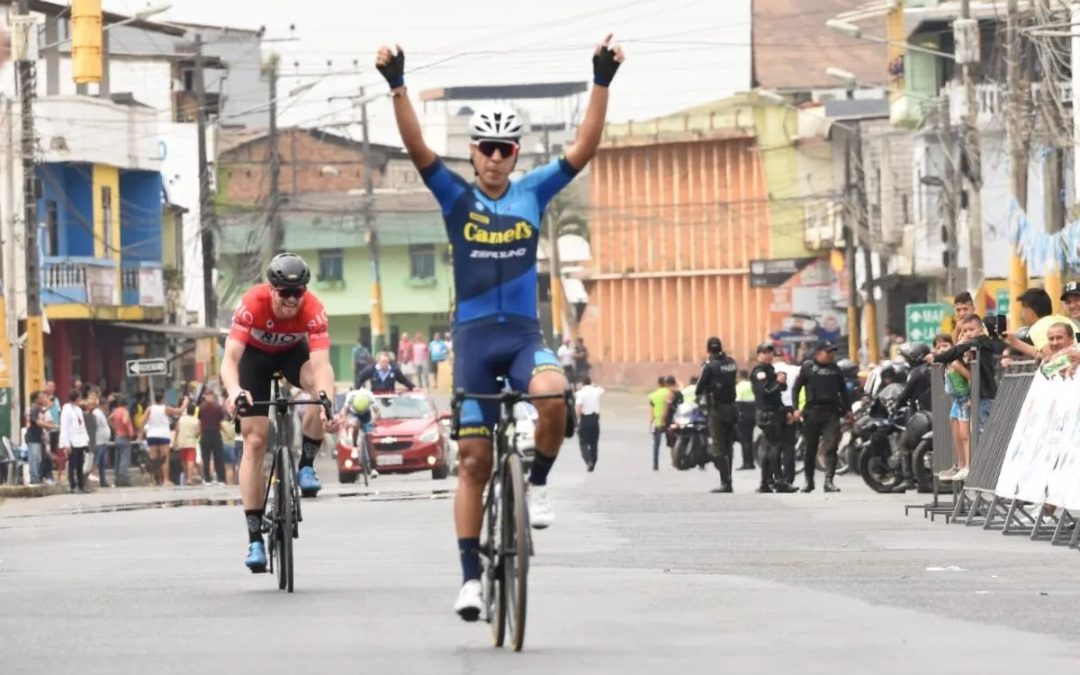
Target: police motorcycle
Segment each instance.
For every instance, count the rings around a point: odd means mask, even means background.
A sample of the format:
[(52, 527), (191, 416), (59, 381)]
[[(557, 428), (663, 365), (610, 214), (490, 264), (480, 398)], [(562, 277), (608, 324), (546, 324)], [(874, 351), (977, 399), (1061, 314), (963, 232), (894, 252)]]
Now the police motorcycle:
[[(933, 486), (933, 460), (932, 419), (929, 411), (915, 410), (908, 406), (898, 407), (895, 402), (903, 391), (901, 380), (906, 381), (908, 370), (906, 364), (894, 363), (891, 371), (888, 366), (881, 370), (879, 381), (885, 386), (879, 387), (865, 415), (856, 421), (855, 434), (861, 446), (859, 452), (859, 469), (864, 481), (872, 489), (880, 493), (902, 493), (910, 489), (918, 488), (920, 492), (930, 492)], [(915, 345), (916, 352), (911, 358), (919, 360), (930, 352), (926, 345)]]
[[(849, 466), (866, 480), (868, 485), (879, 492), (888, 492), (898, 482), (880, 475), (883, 468), (880, 463), (871, 461), (875, 457), (879, 459), (891, 457), (894, 443), (892, 439), (897, 430), (890, 419), (890, 410), (903, 391), (908, 371), (906, 364), (895, 362), (887, 362), (876, 367), (868, 377), (865, 396), (853, 407), (854, 419), (851, 428), (851, 442), (844, 449), (849, 461)], [(865, 469), (872, 465), (877, 474), (874, 478), (866, 479)], [(876, 489), (888, 485), (887, 489)]]
[(684, 400), (677, 405), (668, 430), (676, 437), (672, 451), (672, 462), (675, 469), (682, 471), (697, 467), (703, 469), (711, 462), (709, 454), (709, 436), (707, 418), (705, 412), (696, 400)]

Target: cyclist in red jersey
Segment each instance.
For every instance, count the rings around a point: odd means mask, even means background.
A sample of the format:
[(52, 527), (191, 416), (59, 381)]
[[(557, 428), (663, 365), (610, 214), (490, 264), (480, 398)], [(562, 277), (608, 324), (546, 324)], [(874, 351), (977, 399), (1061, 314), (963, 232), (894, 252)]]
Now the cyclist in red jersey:
[[(235, 412), (238, 398), (245, 396), (248, 402), (267, 401), (271, 395), (271, 382), (274, 374), (280, 371), (288, 382), (316, 396), (325, 393), (332, 398), (335, 390), (334, 374), (329, 358), (328, 320), (324, 307), (315, 295), (306, 290), (311, 275), (307, 265), (297, 254), (281, 253), (273, 258), (267, 270), (267, 283), (255, 286), (244, 295), (234, 314), (231, 331), (226, 342), (220, 377), (227, 392), (229, 412)], [(248, 554), (245, 563), (253, 572), (266, 572), (267, 559), (261, 531), (264, 503), (263, 459), (269, 435), (269, 406), (249, 406), (241, 421), (244, 449), (239, 479), (249, 538)], [(337, 423), (333, 417), (328, 419), (323, 406), (308, 406), (305, 411), (302, 427), (303, 439), (298, 478), (299, 487), (304, 494), (317, 493), (320, 487), (313, 464), (326, 432), (336, 429)]]

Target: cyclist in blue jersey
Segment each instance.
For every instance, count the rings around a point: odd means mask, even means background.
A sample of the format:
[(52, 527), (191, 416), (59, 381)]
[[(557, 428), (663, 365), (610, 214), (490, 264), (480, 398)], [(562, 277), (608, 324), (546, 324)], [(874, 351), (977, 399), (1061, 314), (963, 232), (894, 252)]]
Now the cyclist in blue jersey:
[[(537, 316), (537, 249), (543, 212), (548, 202), (576, 176), (596, 154), (604, 128), (610, 84), (625, 55), (607, 36), (593, 54), (594, 85), (585, 115), (574, 142), (561, 157), (510, 182), (516, 163), (523, 126), (520, 117), (506, 105), (487, 105), (477, 110), (470, 120), (471, 158), (477, 179), (474, 184), (450, 171), (426, 143), (404, 84), (404, 52), (384, 46), (377, 55), (377, 67), (390, 84), (397, 125), (407, 152), (440, 204), (453, 253), (456, 306), (453, 331), (455, 387), (478, 394), (498, 392), (497, 377), (506, 376), (513, 389), (536, 395), (560, 394), (568, 385), (558, 358), (544, 344)], [(454, 608), (465, 621), (477, 621), (481, 612), (481, 570), (478, 549), (482, 515), (482, 494), (492, 469), (492, 432), (498, 417), (498, 403), (465, 402), (460, 415), (459, 482), (454, 505), (456, 530), (464, 580)], [(554, 518), (546, 487), (547, 477), (562, 444), (566, 411), (562, 400), (536, 401), (539, 418), (535, 435), (537, 451), (530, 473), (527, 497), (531, 522), (538, 530), (549, 526)]]

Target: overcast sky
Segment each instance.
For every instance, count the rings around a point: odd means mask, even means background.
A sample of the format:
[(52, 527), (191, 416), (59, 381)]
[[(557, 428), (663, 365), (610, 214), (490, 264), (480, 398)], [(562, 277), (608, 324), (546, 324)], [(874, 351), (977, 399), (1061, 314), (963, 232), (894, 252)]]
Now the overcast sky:
[[(366, 0), (306, 0), (299, 2), (254, 0), (172, 0), (173, 7), (155, 19), (229, 25), (244, 28), (267, 27), (266, 38), (298, 37), (298, 41), (265, 45), (282, 53), (282, 74), (318, 75), (329, 70), (335, 73), (354, 70), (353, 61), (358, 59), (360, 73), (281, 80), (281, 92), (318, 80), (316, 88), (283, 103), (282, 123), (300, 125), (327, 113), (329, 95), (354, 94), (360, 85), (386, 86), (372, 66), (379, 45), (398, 42), (406, 50), (406, 80), (413, 92), (436, 86), (520, 83), (591, 79), (591, 47), (606, 31), (614, 32), (627, 51), (628, 59), (613, 84), (609, 120), (647, 119), (748, 89), (750, 78), (750, 0), (535, 0), (531, 3), (466, 0), (404, 0), (377, 3)], [(390, 141), (390, 106), (380, 100), (372, 110), (375, 140)], [(146, 5), (148, 0), (103, 0), (105, 9), (129, 14)], [(559, 111), (544, 109), (533, 116), (557, 118)]]

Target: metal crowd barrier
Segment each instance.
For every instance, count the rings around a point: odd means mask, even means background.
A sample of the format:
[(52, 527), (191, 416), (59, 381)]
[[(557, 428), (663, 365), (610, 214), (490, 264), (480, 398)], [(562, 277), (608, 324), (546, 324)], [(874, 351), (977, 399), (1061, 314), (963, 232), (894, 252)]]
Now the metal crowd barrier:
[[(953, 517), (967, 525), (982, 524), (988, 529), (993, 526), (999, 516), (1007, 515), (1003, 502), (994, 494), (1007, 449), (1027, 395), (1038, 369), (1036, 362), (1024, 361), (1006, 367), (1000, 377), (998, 393), (982, 436), (973, 438), (970, 474), (959, 495)], [(973, 397), (973, 433), (977, 428), (977, 410)]]

